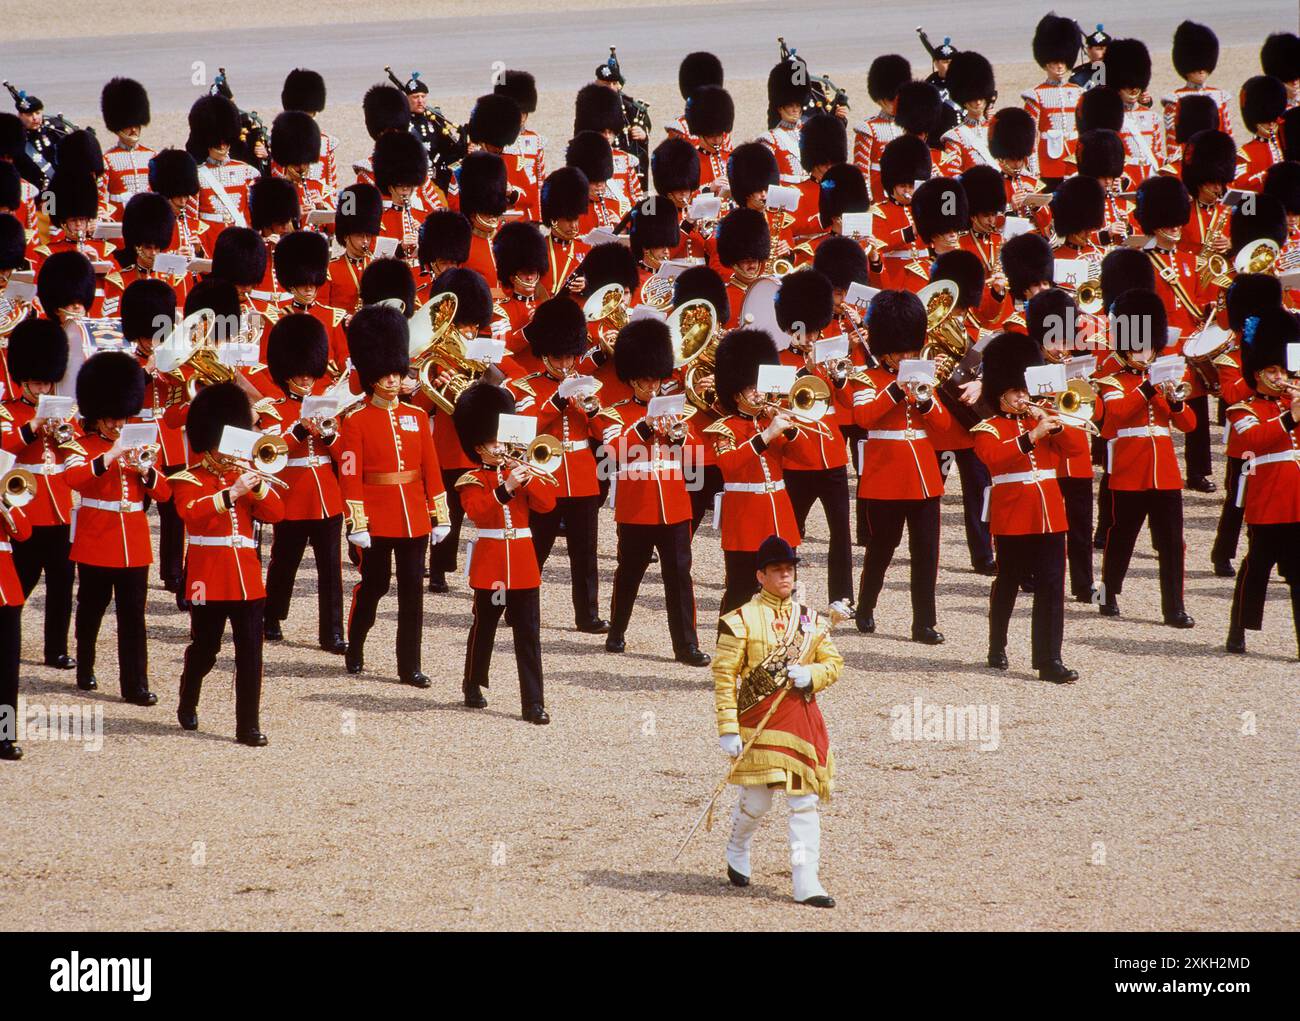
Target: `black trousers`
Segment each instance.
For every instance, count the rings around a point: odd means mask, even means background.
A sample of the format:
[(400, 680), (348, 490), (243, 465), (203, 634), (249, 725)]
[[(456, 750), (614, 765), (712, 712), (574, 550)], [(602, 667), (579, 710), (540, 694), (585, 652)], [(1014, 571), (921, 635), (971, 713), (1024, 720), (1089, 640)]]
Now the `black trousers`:
[(698, 647), (692, 575), (691, 527), (689, 520), (669, 525), (617, 524), (617, 562), (611, 611), (611, 634), (624, 635), (631, 618), (639, 588), (654, 551), (658, 551), (663, 583), (669, 632), (675, 655)]
[[(159, 576), (165, 587), (179, 592), (184, 583), (184, 527), (177, 513), (174, 500), (170, 499), (157, 504), (159, 520)], [(184, 465), (174, 465), (162, 468), (164, 476), (183, 470)]]
[(21, 619), (22, 605), (14, 606), (0, 606), (0, 710), (10, 708), (9, 719), (13, 721), (13, 731), (7, 734), (0, 727), (0, 740), (17, 740), (16, 706), (18, 693), (20, 653), (21, 649)]
[(424, 613), (423, 570), (428, 536), (409, 538), (372, 536), (370, 548), (360, 550), (360, 581), (354, 586), (348, 625), (348, 643), (362, 649), (375, 620), (378, 602), (390, 589), (395, 560), (398, 592), (397, 665), (399, 677), (405, 679), (420, 671), (422, 630)]
[(853, 579), (852, 546), (849, 515), (849, 491), (847, 466), (826, 470), (786, 470), (783, 474), (796, 521), (801, 537), (805, 534), (805, 526), (809, 511), (815, 502), (820, 502), (827, 521), (829, 533), (828, 562), (828, 591), (831, 602), (853, 600)]
[(238, 736), (260, 728), (260, 701), (263, 671), (263, 647), (264, 599), (194, 602), (191, 607), (191, 640), (185, 651), (180, 685), (179, 708), (182, 712), (197, 712), (203, 681), (214, 665), (224, 636), (226, 621), (230, 622), (235, 650), (236, 731)]
[(720, 469), (715, 465), (700, 466), (698, 481), (693, 483), (688, 477), (688, 487), (692, 508), (691, 531), (692, 537), (698, 529), (705, 514), (712, 509), (717, 494), (722, 491), (724, 480)]
[(1138, 534), (1144, 522), (1148, 524), (1158, 559), (1162, 615), (1167, 619), (1184, 611), (1184, 551), (1182, 490), (1111, 490), (1109, 494), (1112, 522), (1106, 537), (1102, 565), (1103, 598), (1107, 600), (1121, 592)]
[(318, 639), (322, 644), (343, 633), (341, 559), (342, 514), (327, 518), (310, 520), (282, 520), (274, 525), (274, 533), (266, 581), (266, 612), (268, 621), (284, 621), (288, 616), (296, 575), (307, 545), (311, 545), (317, 568)]
[(1091, 599), (1094, 578), (1093, 563), (1093, 479), (1089, 477), (1060, 477), (1057, 482), (1064, 501), (1067, 521), (1066, 548), (1069, 571), (1070, 592), (1075, 598)]
[(1186, 475), (1189, 480), (1208, 476), (1212, 473), (1209, 403), (1209, 396), (1203, 395), (1188, 399), (1187, 406), (1196, 414), (1196, 423), (1193, 429), (1186, 434), (1184, 456)]
[(115, 568), (83, 564), (79, 564), (76, 615), (77, 676), (80, 680), (94, 676), (97, 644), (103, 619), (111, 598), (115, 603), (118, 643), (118, 682), (123, 698), (148, 691), (147, 644), (145, 614), (148, 566)]
[(532, 514), (529, 520), (539, 571), (543, 568), (553, 548), (560, 529), (563, 524), (571, 577), (571, 592), (576, 624), (582, 626), (599, 619), (597, 556), (598, 514), (601, 500), (598, 494), (586, 497), (557, 497), (555, 509), (544, 514)]
[(858, 595), (857, 612), (863, 614), (874, 612), (887, 570), (907, 526), (910, 562), (910, 582), (913, 631), (937, 624), (935, 592), (939, 557), (940, 497), (910, 500), (860, 499), (861, 513), (867, 531), (866, 554)]
[(66, 525), (35, 526), (27, 540), (13, 544), (13, 560), (25, 598), (30, 598), (43, 572), (46, 580), (44, 630), (44, 656), (47, 661), (68, 654), (68, 635), (72, 612), (73, 586), (75, 568), (70, 559), (70, 527)]
[(958, 470), (962, 488), (963, 514), (966, 538), (972, 566), (977, 568), (994, 561), (994, 553), (988, 523), (983, 520), (983, 504), (985, 489), (991, 485), (991, 477), (986, 465), (978, 458), (973, 448), (939, 453), (939, 459), (945, 482), (954, 463)]
[(1113, 507), (1110, 497), (1108, 473), (1103, 472), (1100, 478), (1097, 489), (1097, 513), (1094, 531), (1094, 543), (1096, 547), (1104, 548), (1107, 534), (1111, 528)]
[(724, 591), (720, 606), (719, 617), (723, 616), (747, 602), (754, 594), (758, 588), (758, 582), (756, 578), (757, 562), (757, 551), (732, 551), (724, 550)]
[(467, 643), (463, 690), (467, 694), (489, 686), (491, 660), (498, 624), (504, 611), (509, 610), (509, 622), (513, 636), (523, 711), (544, 706), (544, 699), (540, 636), (540, 588), (525, 589), (474, 589), (473, 622)]
[(1300, 522), (1247, 526), (1248, 546), (1246, 555), (1238, 569), (1230, 619), (1230, 634), (1240, 634), (1243, 629), (1258, 630), (1262, 628), (1264, 607), (1271, 573), (1275, 565), (1289, 588), (1298, 644), (1300, 644)]
[(997, 536), (995, 541), (997, 572), (991, 588), (989, 618), (989, 649), (991, 653), (1005, 652), (1010, 620), (1022, 581), (1032, 577), (1034, 581), (1031, 624), (1032, 668), (1040, 669), (1061, 658), (1064, 624), (1065, 533)]
[(1243, 466), (1243, 458), (1227, 457), (1226, 461), (1224, 498), (1211, 554), (1211, 563), (1216, 564), (1229, 562), (1236, 557), (1244, 515), (1244, 508), (1237, 505), (1237, 493)]
[(458, 549), (464, 514), (455, 484), (468, 469), (459, 469), (442, 470), (441, 474), (446, 494), (450, 519), (450, 532), (441, 542), (431, 546), (429, 557), (429, 572), (431, 580), (445, 582), (447, 573), (454, 574), (457, 569)]

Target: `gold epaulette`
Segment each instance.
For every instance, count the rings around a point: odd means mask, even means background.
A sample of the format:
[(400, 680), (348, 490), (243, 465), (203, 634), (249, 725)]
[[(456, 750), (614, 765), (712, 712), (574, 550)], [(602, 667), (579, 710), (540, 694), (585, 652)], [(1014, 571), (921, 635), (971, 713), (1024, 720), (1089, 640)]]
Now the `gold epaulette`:
[(203, 483), (187, 469), (182, 470), (165, 477), (169, 483), (176, 482), (185, 482), (199, 485)]
[(60, 450), (85, 457), (89, 457), (88, 453), (80, 443), (78, 439), (74, 439), (59, 446)]
[(275, 406), (277, 402), (273, 398), (266, 397), (255, 402), (252, 407), (255, 418), (261, 415), (267, 415), (278, 421), (282, 421), (282, 416)]
[(602, 408), (597, 413), (598, 416), (606, 418), (620, 426), (624, 424), (621, 412), (617, 410), (620, 406), (630, 402), (631, 398), (624, 398), (624, 399)]
[(734, 431), (726, 424), (728, 419), (722, 418), (712, 423), (703, 430), (705, 434), (713, 434), (725, 437), (734, 441), (735, 437)]
[(469, 470), (460, 476), (454, 484), (454, 488), (458, 489), (469, 486), (476, 485), (486, 488), (484, 482), (475, 474), (473, 470)]
[(12, 414), (0, 403), (0, 420), (9, 421), (13, 420)]
[(1224, 351), (1214, 359), (1212, 365), (1235, 368), (1241, 368), (1232, 356), (1231, 352)]
[(106, 282), (112, 283), (120, 288), (122, 284), (122, 279), (120, 271), (114, 270), (106, 274), (105, 277)]
[(540, 372), (535, 372), (513, 380), (508, 382), (530, 396), (537, 397), (536, 392), (528, 381), (544, 374)]
[(969, 432), (972, 434), (979, 432), (986, 432), (996, 437), (1000, 438), (1000, 434), (996, 427), (991, 424), (992, 418), (986, 418), (970, 428)]
[(1122, 384), (1117, 378), (1112, 375), (1094, 378), (1093, 382), (1097, 385), (1104, 385), (1122, 389)]
[(883, 209), (879, 203), (872, 204), (868, 211), (868, 215), (876, 217), (883, 217), (886, 215)]
[(363, 399), (356, 402), (342, 412), (341, 418), (347, 418), (357, 413), (369, 404), (368, 400)]
[(1026, 321), (1022, 315), (1018, 314), (1014, 314), (1009, 316), (1003, 321), (1003, 325), (1009, 323), (1023, 327), (1027, 327)]
[(269, 303), (263, 310), (259, 310), (260, 314), (270, 323), (276, 323), (284, 311), (277, 306)]
[(348, 315), (346, 311), (342, 309), (332, 307), (332, 323), (334, 327), (338, 327), (347, 317)]
[(1229, 406), (1228, 411), (1240, 410), (1241, 411), (1255, 414), (1255, 409), (1251, 406), (1251, 402), (1254, 398), (1253, 397)]

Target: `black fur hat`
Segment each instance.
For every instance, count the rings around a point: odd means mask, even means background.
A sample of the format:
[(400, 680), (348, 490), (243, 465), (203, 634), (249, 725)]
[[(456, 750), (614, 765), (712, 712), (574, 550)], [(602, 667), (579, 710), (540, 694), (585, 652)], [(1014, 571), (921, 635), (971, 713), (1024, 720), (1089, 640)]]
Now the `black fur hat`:
[(263, 280), (266, 271), (268, 254), (265, 241), (257, 231), (251, 228), (227, 227), (218, 237), (212, 255), (212, 274), (239, 286), (254, 286)]
[(815, 250), (812, 266), (826, 276), (837, 290), (847, 291), (852, 283), (868, 284), (868, 264), (865, 250), (855, 239), (841, 236), (828, 236)]
[(762, 212), (748, 208), (734, 209), (719, 221), (715, 237), (718, 260), (725, 266), (732, 267), (744, 260), (758, 260), (766, 262), (770, 255), (771, 241), (769, 224)]
[(1284, 114), (1279, 131), (1281, 140), (1284, 160), (1300, 162), (1300, 106), (1289, 108)]
[(695, 90), (687, 100), (684, 115), (689, 130), (696, 136), (702, 138), (730, 133), (734, 129), (735, 107), (731, 95), (721, 85), (704, 85)]
[(1218, 129), (1220, 121), (1219, 108), (1215, 100), (1209, 95), (1197, 93), (1183, 96), (1178, 100), (1175, 116), (1175, 134), (1174, 141), (1181, 144), (1186, 143), (1194, 135), (1201, 131)]
[(492, 321), (494, 304), (491, 292), (484, 278), (476, 271), (461, 267), (456, 267), (446, 270), (436, 277), (431, 286), (431, 295), (449, 291), (456, 295), (458, 301), (454, 322), (457, 326), (472, 325), (481, 330), (487, 329)]
[(613, 175), (613, 159), (611, 146), (602, 134), (592, 131), (580, 132), (569, 142), (565, 152), (566, 166), (579, 168), (591, 183), (601, 183), (609, 180)]
[(723, 86), (724, 82), (724, 70), (721, 61), (712, 53), (701, 51), (686, 54), (679, 66), (678, 78), (680, 95), (687, 100), (695, 89), (707, 85)]
[(587, 326), (582, 307), (567, 295), (557, 295), (538, 305), (530, 321), (521, 330), (534, 356), (551, 358), (569, 355), (578, 356), (582, 355), (588, 344)]
[(11, 270), (25, 268), (27, 264), (25, 253), (27, 241), (25, 229), (15, 216), (3, 212), (0, 216), (0, 270)]
[(477, 463), (479, 456), (476, 448), (497, 439), (499, 417), (504, 414), (514, 414), (516, 410), (514, 398), (506, 388), (479, 380), (467, 388), (459, 397), (453, 410), (452, 421), (462, 448), (468, 457)]
[(142, 246), (151, 246), (164, 251), (170, 246), (176, 220), (175, 213), (169, 200), (154, 192), (141, 192), (132, 196), (125, 205), (122, 216), (122, 236), (123, 246), (132, 252)]
[(1029, 158), (1034, 150), (1037, 134), (1033, 117), (1021, 107), (1006, 107), (996, 112), (990, 122), (988, 132), (988, 150), (997, 159), (1016, 160)]
[(1134, 249), (1116, 248), (1108, 252), (1102, 260), (1099, 277), (1104, 306), (1109, 307), (1122, 293), (1131, 288), (1153, 290), (1155, 286), (1154, 270), (1150, 259), (1142, 252)]
[(221, 340), (233, 339), (233, 330), (228, 329), (238, 321), (240, 313), (240, 301), (238, 292), (234, 284), (227, 280), (208, 274), (187, 291), (183, 307), (183, 315), (187, 317), (199, 311), (210, 311), (223, 324), (222, 329), (232, 335), (219, 338)]
[(925, 343), (927, 322), (925, 309), (917, 294), (904, 290), (882, 290), (873, 297), (868, 307), (868, 346), (876, 357), (919, 351)]
[(621, 133), (625, 125), (625, 119), (621, 94), (601, 84), (590, 83), (583, 86), (576, 95), (573, 134), (586, 131)]
[[(1169, 341), (1167, 311), (1160, 297), (1154, 290), (1133, 287), (1124, 291), (1108, 306), (1111, 325), (1110, 335), (1116, 352), (1122, 354), (1137, 351), (1137, 345), (1149, 343), (1156, 356), (1163, 352)], [(1126, 325), (1117, 327), (1116, 320)]]
[(524, 221), (506, 223), (494, 237), (491, 247), (498, 277), (503, 286), (509, 286), (512, 279), (516, 274), (531, 270), (544, 275), (549, 267), (547, 243), (537, 224)]
[(1006, 191), (1003, 176), (997, 168), (979, 163), (961, 174), (958, 179), (966, 195), (968, 208), (971, 216), (1005, 212), (1007, 205)]
[(66, 373), (69, 355), (68, 338), (62, 326), (54, 319), (28, 317), (15, 326), (10, 334), (7, 352), (7, 367), (13, 381), (19, 384), (33, 381), (55, 383), (60, 382)]
[(775, 300), (774, 310), (777, 323), (782, 330), (792, 334), (798, 331), (808, 337), (825, 329), (834, 317), (835, 305), (832, 281), (813, 267), (808, 267), (788, 274), (782, 278)]
[(1286, 88), (1282, 81), (1270, 76), (1260, 75), (1248, 79), (1243, 83), (1240, 93), (1240, 107), (1244, 124), (1250, 132), (1255, 133), (1260, 125), (1273, 122), (1282, 118), (1286, 111), (1287, 97)]
[(406, 94), (401, 90), (388, 84), (377, 84), (368, 89), (363, 98), (363, 112), (366, 129), (371, 138), (375, 140), (388, 131), (404, 132), (409, 130), (411, 123), (410, 109)]
[(285, 178), (271, 175), (262, 175), (253, 181), (249, 188), (249, 221), (253, 230), (258, 232), (275, 228), (284, 223), (294, 224), (299, 220), (301, 213), (298, 193), (293, 183)]
[(937, 153), (942, 153), (944, 146), (943, 136), (958, 126), (960, 115), (957, 109), (948, 101), (941, 105), (934, 127), (926, 138), (928, 146)]
[(1269, 35), (1261, 48), (1260, 57), (1262, 72), (1283, 82), (1288, 82), (1300, 79), (1300, 37), (1293, 33), (1283, 32)]
[(1092, 130), (1105, 129), (1120, 133), (1123, 128), (1125, 112), (1123, 99), (1117, 89), (1107, 85), (1098, 85), (1084, 92), (1080, 98), (1075, 111), (1075, 122), (1077, 131), (1081, 134)]
[(339, 190), (336, 208), (335, 235), (341, 243), (348, 235), (376, 235), (380, 234), (383, 206), (383, 196), (373, 184), (359, 182)]
[(1225, 296), (1225, 307), (1228, 325), (1231, 330), (1240, 332), (1248, 316), (1257, 314), (1264, 309), (1281, 305), (1283, 297), (1280, 279), (1272, 273), (1243, 273), (1236, 275)]
[(177, 310), (177, 297), (175, 292), (164, 280), (157, 278), (135, 279), (122, 293), (119, 311), (122, 330), (125, 340), (132, 342), (148, 338), (160, 342), (175, 327)]
[(89, 310), (94, 302), (96, 282), (93, 268), (88, 258), (79, 251), (63, 250), (52, 254), (44, 260), (37, 274), (37, 295), (45, 315), (55, 320), (59, 309), (78, 304)]
[(270, 146), (273, 161), (280, 167), (310, 165), (320, 160), (322, 147), (320, 127), (310, 114), (300, 111), (285, 111), (276, 116), (272, 124)]
[(1025, 389), (1025, 370), (1029, 367), (1043, 364), (1044, 358), (1038, 343), (1026, 335), (1013, 332), (1003, 332), (990, 339), (983, 351), (982, 364), (983, 390), (990, 404), (996, 407), (1005, 393), (1010, 390)]
[(197, 164), (193, 156), (183, 149), (164, 149), (156, 154), (149, 162), (149, 189), (170, 198), (198, 196), (200, 189), (198, 179)]
[(952, 58), (944, 81), (952, 100), (963, 107), (968, 103), (983, 99), (991, 101), (997, 92), (993, 67), (986, 57), (975, 51), (960, 51)]
[(882, 186), (885, 196), (891, 196), (895, 187), (914, 183), (919, 180), (928, 180), (932, 174), (933, 163), (928, 145), (916, 135), (900, 135), (889, 142), (882, 151), (880, 161)]
[(811, 86), (807, 64), (798, 56), (777, 63), (769, 72), (767, 82), (767, 91), (769, 118), (769, 127), (775, 126), (774, 113), (779, 107), (796, 104), (802, 108), (807, 102), (811, 93)]
[(725, 283), (717, 271), (708, 266), (701, 265), (688, 268), (675, 278), (672, 302), (675, 307), (696, 299), (707, 300), (713, 306), (719, 323), (727, 323), (730, 319), (730, 302)]
[(1287, 367), (1287, 345), (1300, 342), (1300, 322), (1290, 310), (1278, 305), (1263, 309), (1254, 314), (1255, 322), (1245, 324), (1243, 331), (1242, 357), (1243, 377), (1252, 390), (1257, 388), (1257, 373), (1262, 369), (1275, 365)]
[(700, 152), (685, 139), (677, 136), (670, 136), (654, 148), (651, 157), (651, 179), (656, 193), (662, 195), (682, 191), (696, 192), (700, 183)]
[(1187, 190), (1193, 197), (1200, 186), (1206, 183), (1220, 183), (1226, 186), (1237, 177), (1237, 146), (1231, 136), (1214, 128), (1197, 133), (1188, 140), (1183, 151), (1181, 162), (1181, 178)]
[(1037, 234), (1029, 233), (1017, 236), (1004, 244), (1001, 254), (1003, 272), (1007, 280), (1009, 291), (1016, 300), (1025, 299), (1028, 288), (1034, 284), (1045, 281), (1054, 282), (1054, 259), (1051, 247), (1045, 238)]
[(810, 172), (813, 167), (849, 162), (847, 133), (844, 121), (832, 114), (820, 112), (813, 114), (806, 119), (800, 129), (799, 144), (800, 163), (804, 170)]
[(466, 128), (470, 140), (476, 143), (490, 145), (504, 149), (516, 141), (522, 128), (522, 112), (518, 104), (507, 95), (491, 93), (479, 97), (470, 113)]
[(512, 99), (524, 114), (532, 114), (537, 110), (538, 96), (535, 78), (531, 73), (520, 70), (506, 70), (499, 78), (494, 86), (494, 93)]
[(1247, 212), (1247, 203), (1243, 202), (1234, 208), (1229, 220), (1228, 233), (1230, 238), (1229, 259), (1234, 258), (1241, 249), (1252, 242), (1263, 239), (1271, 240), (1281, 247), (1286, 243), (1288, 232), (1285, 209), (1280, 199), (1273, 195), (1261, 193), (1256, 195), (1251, 209)]
[(958, 303), (960, 307), (969, 309), (978, 308), (983, 298), (986, 274), (980, 258), (974, 253), (965, 249), (958, 249), (943, 253), (936, 257), (931, 269), (930, 280), (950, 280), (958, 285)]
[(459, 175), (460, 211), (470, 220), (476, 215), (490, 217), (500, 217), (508, 206), (506, 166), (500, 156), (483, 151), (467, 154), (462, 163)]
[(397, 299), (402, 302), (403, 314), (409, 319), (416, 310), (416, 284), (410, 268), (405, 261), (393, 258), (379, 258), (373, 260), (363, 272), (359, 284), (359, 297), (363, 306), (373, 305), (386, 300)]
[(934, 128), (938, 119), (943, 100), (937, 88), (927, 81), (912, 81), (903, 84), (898, 90), (895, 120), (904, 131), (914, 135), (928, 135)]
[(608, 242), (594, 246), (587, 254), (579, 267), (579, 273), (585, 280), (584, 298), (589, 297), (602, 287), (611, 283), (618, 283), (631, 292), (635, 292), (639, 284), (639, 273), (637, 263), (628, 246), (615, 242)]
[(353, 315), (346, 328), (349, 353), (364, 389), (370, 390), (378, 379), (390, 374), (405, 376), (409, 368), (409, 328), (407, 317), (393, 308), (383, 305), (366, 305)]
[(306, 375), (318, 379), (325, 375), (329, 356), (327, 335), (324, 323), (309, 313), (290, 313), (279, 318), (269, 332), (266, 348), (266, 363), (272, 378), (281, 389), (288, 393), (287, 379), (295, 376)]
[(88, 174), (96, 178), (102, 177), (106, 170), (102, 149), (98, 140), (92, 130), (80, 129), (65, 135), (58, 140), (56, 168)]
[(1076, 150), (1076, 165), (1080, 175), (1095, 178), (1117, 179), (1123, 175), (1126, 161), (1126, 153), (1122, 137), (1111, 129), (1093, 129), (1080, 134)]
[(726, 334), (717, 347), (715, 359), (715, 387), (718, 401), (723, 408), (730, 412), (737, 411), (736, 397), (745, 389), (757, 383), (760, 365), (779, 365), (779, 355), (774, 340), (766, 331), (757, 329), (736, 329)]
[(472, 242), (472, 228), (470, 222), (462, 213), (451, 210), (435, 210), (428, 215), (420, 228), (417, 258), (421, 266), (430, 266), (437, 262), (444, 262), (461, 265), (468, 261)]
[(133, 354), (120, 351), (104, 351), (94, 354), (85, 361), (78, 372), (75, 384), (76, 400), (80, 416), (88, 424), (104, 419), (127, 419), (138, 415), (143, 405), (147, 381), (146, 372)]
[(283, 236), (279, 241), (273, 253), (273, 263), (276, 276), (280, 285), (286, 288), (315, 285), (320, 288), (328, 278), (328, 267), (330, 256), (330, 244), (325, 235), (313, 231), (299, 230)]
[(1041, 67), (1051, 62), (1062, 62), (1068, 67), (1073, 67), (1082, 45), (1082, 35), (1079, 25), (1072, 19), (1051, 13), (1043, 16), (1036, 25), (1032, 42), (1032, 51), (1035, 62)]
[(281, 94), (281, 106), (284, 111), (300, 111), (312, 114), (317, 114), (324, 110), (326, 103), (326, 87), (323, 77), (316, 71), (297, 67), (288, 73), (283, 84)]
[(542, 220), (549, 225), (559, 219), (569, 220), (579, 219), (587, 212), (590, 203), (588, 179), (581, 169), (574, 166), (564, 166), (548, 175), (542, 185), (540, 200)]
[[(393, 132), (383, 135), (376, 141), (372, 160), (376, 187), (383, 193), (388, 193), (395, 186), (421, 187), (427, 179), (429, 171), (428, 155), (422, 143), (414, 134), (407, 132)], [(500, 157), (491, 157), (499, 161)]]
[(825, 227), (829, 227), (833, 219), (846, 213), (865, 212), (870, 209), (871, 204), (865, 174), (853, 164), (841, 163), (828, 168), (818, 185), (818, 212), (821, 224)]
[(189, 135), (185, 147), (197, 160), (205, 160), (209, 150), (224, 145), (234, 146), (239, 142), (241, 128), (239, 111), (232, 101), (221, 95), (209, 94), (201, 97), (195, 101), (188, 114)]
[(1056, 234), (1063, 239), (1073, 234), (1101, 229), (1105, 224), (1105, 212), (1106, 194), (1104, 188), (1096, 178), (1083, 175), (1075, 175), (1062, 182), (1053, 194), (1050, 205), (1053, 226)]
[(1074, 349), (1073, 337), (1067, 338), (1061, 334), (1066, 326), (1075, 324), (1077, 311), (1073, 294), (1064, 288), (1055, 287), (1039, 292), (1026, 302), (1025, 319), (1028, 336), (1040, 349), (1046, 349), (1050, 345), (1057, 350), (1071, 353)]
[(917, 233), (924, 244), (944, 233), (969, 230), (970, 215), (965, 193), (959, 182), (949, 178), (926, 179), (914, 192), (911, 205)]
[(614, 366), (617, 377), (626, 384), (637, 379), (654, 379), (663, 380), (672, 376), (674, 364), (671, 331), (666, 322), (653, 318), (645, 318), (627, 323), (618, 333), (613, 350)]
[(22, 177), (12, 162), (0, 159), (0, 209), (11, 210), (17, 210), (22, 203)]
[(1166, 175), (1156, 175), (1142, 182), (1136, 191), (1134, 217), (1145, 234), (1153, 235), (1157, 229), (1186, 225), (1191, 215), (1191, 200), (1186, 187), (1180, 179)]
[(1289, 215), (1300, 215), (1300, 164), (1291, 160), (1272, 165), (1265, 173), (1262, 193), (1278, 198)]
[(50, 207), (50, 221), (60, 227), (73, 219), (97, 219), (99, 209), (99, 193), (97, 181), (90, 173), (70, 167), (55, 169), (50, 185), (53, 201)]
[(143, 85), (131, 78), (115, 77), (105, 84), (101, 93), (101, 111), (105, 125), (110, 132), (118, 132), (133, 127), (144, 127), (150, 123), (150, 104), (148, 95)]
[(870, 98), (878, 104), (895, 99), (900, 88), (912, 79), (911, 67), (907, 59), (897, 54), (886, 54), (875, 57), (869, 68), (867, 78), (867, 87)]
[(676, 248), (680, 240), (677, 208), (670, 202), (661, 200), (652, 202), (647, 200), (632, 209), (629, 229), (630, 249), (633, 257), (639, 260), (647, 248)]
[(1185, 79), (1196, 71), (1214, 72), (1219, 58), (1219, 41), (1216, 34), (1207, 26), (1186, 19), (1178, 25), (1173, 35), (1172, 54), (1172, 63), (1178, 74)]
[(21, 121), (15, 114), (0, 111), (0, 158), (15, 160), (23, 157), (26, 144), (26, 130)]
[(1147, 89), (1150, 83), (1152, 71), (1151, 57), (1145, 43), (1135, 38), (1121, 38), (1110, 41), (1103, 58), (1104, 80), (1108, 86), (1118, 90), (1131, 89)]
[(769, 147), (758, 142), (747, 142), (735, 147), (728, 162), (727, 175), (733, 198), (737, 205), (743, 205), (747, 198), (756, 193), (766, 193), (769, 186), (779, 184), (780, 172), (775, 156)]
[(201, 389), (190, 405), (185, 426), (185, 435), (192, 453), (203, 454), (216, 451), (226, 426), (248, 430), (253, 428), (254, 416), (248, 397), (238, 384), (229, 381), (212, 384)]

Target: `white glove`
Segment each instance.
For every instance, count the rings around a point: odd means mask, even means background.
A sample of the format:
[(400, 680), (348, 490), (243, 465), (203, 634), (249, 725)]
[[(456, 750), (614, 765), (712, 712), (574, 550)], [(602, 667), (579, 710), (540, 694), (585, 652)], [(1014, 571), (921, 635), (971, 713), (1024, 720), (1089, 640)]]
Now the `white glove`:
[(371, 538), (368, 531), (360, 531), (349, 534), (348, 539), (349, 542), (361, 549), (366, 549), (371, 547)]
[(436, 545), (440, 543), (450, 535), (452, 526), (448, 525), (435, 525), (432, 530), (431, 537), (431, 544)]
[(797, 689), (805, 689), (811, 686), (812, 680), (811, 669), (808, 665), (797, 664), (787, 668), (787, 675)]
[(719, 737), (719, 745), (722, 751), (731, 758), (736, 758), (740, 755), (743, 745), (739, 734), (724, 734)]

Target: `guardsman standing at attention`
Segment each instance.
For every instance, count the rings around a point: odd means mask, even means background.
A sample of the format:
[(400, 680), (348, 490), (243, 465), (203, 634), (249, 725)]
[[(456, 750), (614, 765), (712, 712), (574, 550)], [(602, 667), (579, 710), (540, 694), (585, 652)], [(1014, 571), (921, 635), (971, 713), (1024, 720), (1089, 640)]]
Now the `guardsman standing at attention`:
[[(287, 74), (281, 92), (281, 106), (284, 111), (306, 113), (314, 119), (324, 110), (326, 103), (326, 88), (323, 78), (317, 71), (296, 67)], [(317, 160), (311, 164), (306, 175), (308, 179), (321, 185), (321, 193), (332, 205), (339, 191), (337, 162), (338, 138), (321, 131), (321, 149)]]
[(873, 203), (881, 201), (880, 156), (885, 146), (902, 132), (895, 119), (898, 90), (912, 79), (910, 64), (904, 57), (896, 54), (886, 54), (875, 58), (869, 66), (867, 84), (869, 97), (880, 106), (879, 113), (854, 127), (853, 162), (867, 178)]
[(1219, 40), (1213, 30), (1202, 24), (1186, 20), (1178, 24), (1173, 37), (1172, 64), (1185, 83), (1162, 99), (1166, 138), (1175, 138), (1177, 127), (1179, 100), (1187, 96), (1200, 95), (1212, 99), (1218, 110), (1217, 129), (1230, 135), (1232, 131), (1230, 97), (1220, 88), (1206, 84), (1217, 65), (1219, 56)]
[(120, 219), (126, 203), (134, 194), (149, 191), (149, 163), (156, 152), (140, 143), (142, 130), (150, 124), (150, 106), (147, 92), (139, 82), (129, 78), (114, 78), (104, 85), (101, 95), (101, 110), (105, 125), (118, 142), (104, 153), (107, 181), (107, 192), (114, 219)]
[(249, 223), (249, 187), (259, 175), (255, 167), (231, 157), (231, 148), (240, 141), (240, 113), (231, 101), (220, 95), (206, 95), (196, 100), (189, 113), (189, 134), (185, 147), (198, 165), (199, 195), (199, 219), (210, 226), (205, 241), (210, 252), (222, 231), (231, 226), (246, 227)]
[(1075, 112), (1084, 88), (1070, 79), (1071, 68), (1080, 50), (1081, 34), (1078, 24), (1072, 19), (1047, 13), (1037, 24), (1032, 41), (1033, 57), (1046, 74), (1046, 80), (1020, 96), (1038, 129), (1037, 153), (1038, 159), (1037, 174), (1051, 191), (1074, 170), (1066, 160), (1073, 142), (1077, 137)]
[(1103, 65), (1105, 86), (1118, 90), (1125, 107), (1122, 133), (1129, 164), (1138, 182), (1158, 172), (1167, 158), (1163, 114), (1142, 103), (1151, 79), (1151, 59), (1147, 47), (1139, 39), (1113, 39), (1108, 45)]

